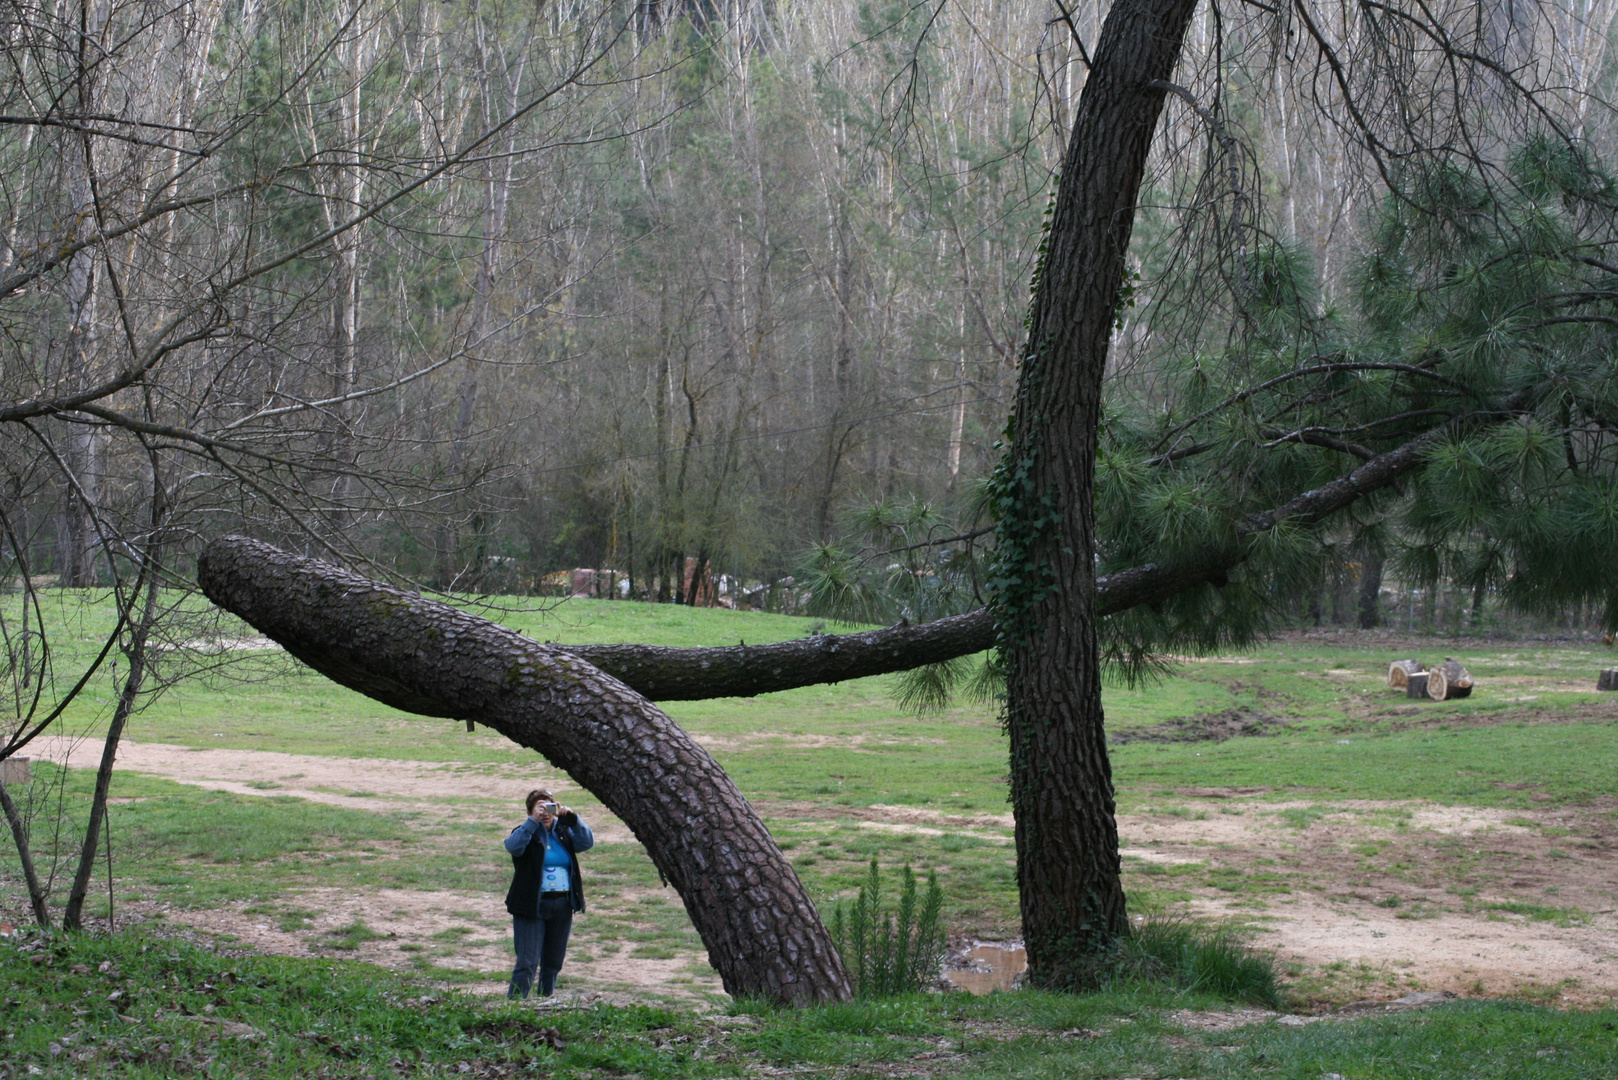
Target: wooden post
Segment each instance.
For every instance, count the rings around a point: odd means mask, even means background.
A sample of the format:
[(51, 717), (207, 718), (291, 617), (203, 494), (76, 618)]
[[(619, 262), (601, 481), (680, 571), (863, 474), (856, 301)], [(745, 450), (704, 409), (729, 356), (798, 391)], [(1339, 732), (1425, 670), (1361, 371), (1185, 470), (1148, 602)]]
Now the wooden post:
[(1597, 689), (1601, 691), (1618, 691), (1618, 667), (1602, 670), (1598, 680)]
[(1426, 699), (1428, 695), (1428, 685), (1429, 675), (1425, 673), (1417, 673), (1408, 675), (1406, 685), (1406, 693), (1408, 698), (1417, 699)]

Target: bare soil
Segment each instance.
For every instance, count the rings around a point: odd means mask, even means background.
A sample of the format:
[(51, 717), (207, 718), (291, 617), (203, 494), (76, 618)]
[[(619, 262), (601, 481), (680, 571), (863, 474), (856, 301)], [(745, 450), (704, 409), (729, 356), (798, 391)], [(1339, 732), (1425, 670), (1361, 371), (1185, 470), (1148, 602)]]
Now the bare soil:
[(1567, 1004), (1610, 1004), (1618, 995), (1618, 802), (1536, 811), (1446, 807), (1414, 802), (1335, 801), (1330, 804), (1261, 801), (1253, 788), (1222, 792), (1186, 791), (1170, 812), (1120, 816), (1126, 861), (1164, 869), (1192, 895), (1190, 910), (1199, 915), (1233, 919), (1254, 928), (1256, 942), (1297, 965), (1302, 982), (1324, 998), (1399, 996), (1411, 990), (1524, 995)]
[(1168, 743), (1199, 742), (1220, 742), (1237, 737), (1255, 737), (1278, 734), (1292, 725), (1283, 717), (1243, 706), (1217, 713), (1201, 713), (1188, 717), (1183, 717), (1144, 727), (1130, 728), (1108, 733), (1108, 744), (1119, 745), (1135, 742)]
[[(1266, 801), (1263, 788), (1183, 789), (1161, 807), (1119, 816), (1126, 870), (1134, 881), (1190, 896), (1183, 909), (1250, 926), (1257, 942), (1290, 963), (1298, 987), (1321, 1003), (1398, 998), (1414, 991), (1525, 995), (1564, 1005), (1610, 1005), (1618, 991), (1618, 797), (1583, 806), (1528, 811), (1446, 807), (1420, 802), (1334, 801), (1328, 804)], [(288, 795), (367, 810), (442, 808), (443, 812), (504, 822), (527, 789), (542, 782), (566, 799), (577, 787), (563, 775), (512, 766), (442, 764), (124, 743), (120, 767), (209, 788), (250, 795)], [(292, 903), (313, 913), (308, 926), (285, 931), (274, 917), (238, 905), (213, 911), (165, 913), (169, 919), (272, 953), (331, 955), (332, 932), (360, 918), (378, 936), (339, 954), (405, 969), (422, 962), (484, 974), (481, 987), (497, 992), (510, 959), (501, 897), (468, 893), (308, 889)], [(651, 959), (591, 938), (586, 915), (563, 982), (576, 988), (701, 998), (719, 988), (700, 954)], [(952, 815), (899, 806), (842, 807), (786, 802), (758, 807), (770, 817), (820, 819), (834, 814), (880, 831), (964, 832), (1009, 843), (1010, 815)], [(93, 768), (99, 745), (58, 743), (41, 749), (51, 758)], [(629, 830), (607, 814), (595, 814), (591, 822), (602, 841), (631, 840)], [(601, 900), (624, 908), (633, 897)]]

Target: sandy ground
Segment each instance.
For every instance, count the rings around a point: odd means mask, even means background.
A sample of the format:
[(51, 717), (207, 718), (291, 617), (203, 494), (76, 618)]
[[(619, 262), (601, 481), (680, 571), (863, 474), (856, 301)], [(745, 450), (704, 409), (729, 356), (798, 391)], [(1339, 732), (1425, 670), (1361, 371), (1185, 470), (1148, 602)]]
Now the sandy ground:
[(1125, 859), (1189, 872), (1203, 866), (1222, 878), (1218, 890), (1198, 885), (1200, 873), (1187, 873), (1195, 914), (1237, 919), (1257, 929), (1257, 942), (1342, 988), (1362, 987), (1368, 996), (1396, 996), (1408, 990), (1527, 995), (1570, 1004), (1611, 1004), (1618, 995), (1618, 802), (1612, 805), (1541, 811), (1441, 807), (1428, 804), (1349, 801), (1319, 804), (1259, 801), (1255, 792), (1219, 800), (1200, 792), (1175, 807), (1176, 815), (1142, 814), (1120, 818)]
[[(1570, 1005), (1611, 1004), (1618, 996), (1618, 803), (1540, 811), (1451, 808), (1421, 803), (1338, 801), (1327, 804), (1265, 801), (1263, 789), (1185, 789), (1155, 809), (1119, 817), (1126, 868), (1152, 886), (1192, 896), (1185, 908), (1197, 914), (1233, 919), (1254, 929), (1257, 942), (1295, 965), (1294, 976), (1326, 998), (1396, 998), (1415, 990), (1527, 995)], [(531, 784), (545, 782), (566, 801), (573, 782), (525, 768), (356, 759), (126, 742), (119, 751), (120, 768), (246, 795), (281, 795), (368, 810), (443, 808), (444, 813), (502, 821)], [(378, 937), (345, 954), (401, 968), (429, 950), (437, 964), (493, 973), (510, 964), (499, 896), (393, 890), (362, 894), (310, 888), (294, 902), (312, 914), (307, 926), (291, 929), (241, 906), (206, 912), (165, 912), (167, 918), (271, 952), (308, 956), (318, 937), (361, 917)], [(630, 956), (592, 939), (585, 919), (567, 972), (575, 986), (699, 997), (719, 989), (700, 954), (661, 959)], [(1007, 842), (1010, 815), (949, 816), (911, 807), (828, 808), (807, 802), (760, 805), (767, 817), (814, 819), (834, 813), (875, 831), (962, 832)], [(94, 768), (100, 745), (59, 743), (39, 748), (42, 756)], [(632, 839), (622, 822), (598, 812), (591, 823), (603, 841)]]

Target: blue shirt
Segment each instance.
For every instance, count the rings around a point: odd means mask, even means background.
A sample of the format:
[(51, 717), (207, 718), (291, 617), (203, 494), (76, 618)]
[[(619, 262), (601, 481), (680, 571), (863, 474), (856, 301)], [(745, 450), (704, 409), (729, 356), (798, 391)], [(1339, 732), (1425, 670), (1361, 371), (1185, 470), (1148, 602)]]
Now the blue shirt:
[(542, 892), (563, 892), (570, 891), (569, 871), (571, 864), (570, 855), (550, 830), (541, 830), (540, 834), (545, 843), (545, 854), (543, 862)]
[[(548, 829), (529, 816), (504, 841), (505, 849), (514, 856), (521, 856), (536, 838), (544, 844), (545, 852), (542, 867), (541, 892), (568, 892), (572, 889), (571, 874), (572, 858), (555, 834), (557, 821)], [(587, 825), (575, 815), (572, 837), (576, 850), (585, 850), (593, 845), (593, 836)]]

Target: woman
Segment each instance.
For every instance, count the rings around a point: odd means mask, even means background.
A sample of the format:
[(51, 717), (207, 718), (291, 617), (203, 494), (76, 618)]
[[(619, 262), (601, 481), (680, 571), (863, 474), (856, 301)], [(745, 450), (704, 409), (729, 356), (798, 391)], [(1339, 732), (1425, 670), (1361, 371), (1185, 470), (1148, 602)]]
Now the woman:
[(593, 833), (571, 808), (558, 805), (549, 789), (535, 789), (526, 796), (528, 816), (504, 841), (516, 869), (505, 903), (513, 918), (516, 961), (508, 991), (508, 998), (526, 998), (538, 971), (540, 995), (551, 996), (564, 959), (574, 913), (585, 910), (577, 853), (593, 847)]

